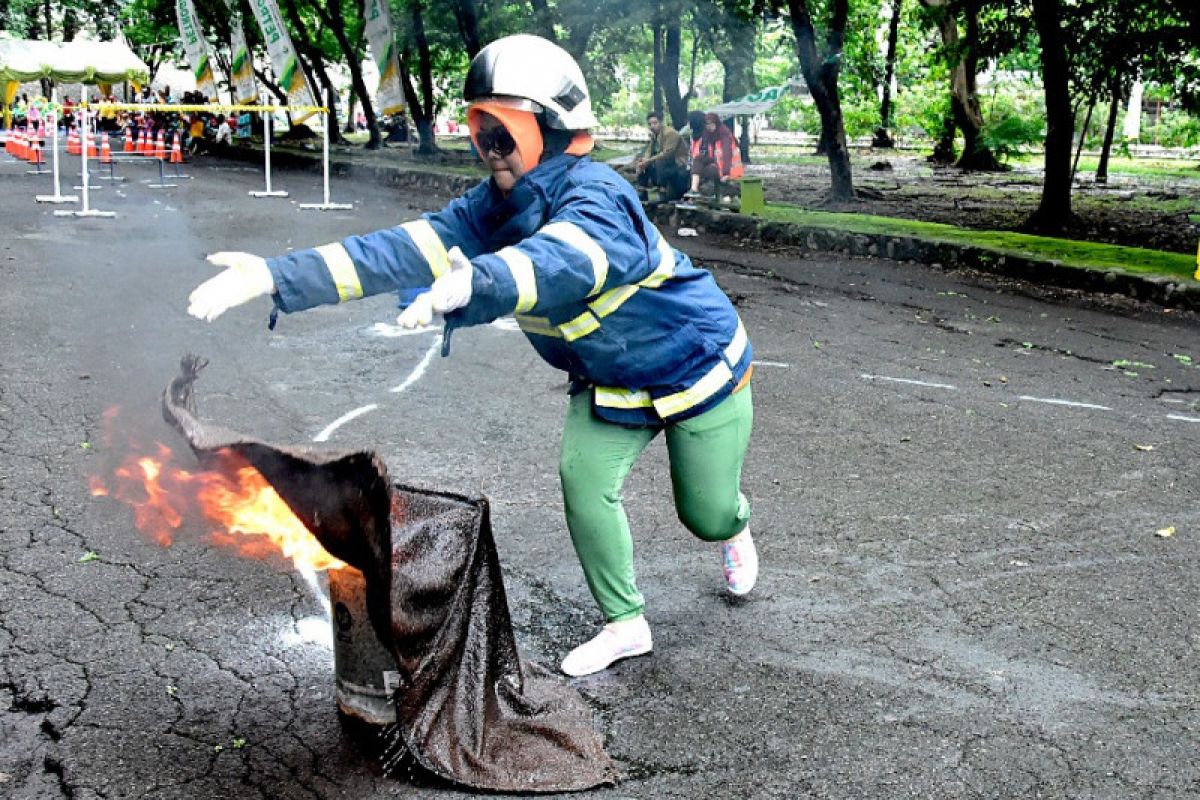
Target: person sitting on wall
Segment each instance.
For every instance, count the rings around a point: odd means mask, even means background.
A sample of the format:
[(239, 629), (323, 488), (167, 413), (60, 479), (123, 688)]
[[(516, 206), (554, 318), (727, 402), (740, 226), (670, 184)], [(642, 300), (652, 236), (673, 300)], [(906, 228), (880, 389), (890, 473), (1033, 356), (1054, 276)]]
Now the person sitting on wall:
[[(667, 200), (675, 200), (682, 196), (688, 185), (688, 164), (689, 150), (688, 145), (672, 127), (664, 123), (659, 112), (651, 111), (646, 117), (651, 137), (645, 149), (634, 164), (636, 185), (643, 188), (655, 187), (664, 190)], [(639, 190), (639, 195), (645, 194)]]
[(723, 184), (734, 178), (740, 178), (744, 173), (739, 149), (731, 131), (722, 123), (716, 114), (706, 113), (704, 117), (704, 125), (703, 132), (699, 139), (693, 138), (692, 146), (691, 189), (686, 196), (690, 198), (700, 197), (701, 182), (710, 182), (714, 184), (714, 191), (718, 193)]

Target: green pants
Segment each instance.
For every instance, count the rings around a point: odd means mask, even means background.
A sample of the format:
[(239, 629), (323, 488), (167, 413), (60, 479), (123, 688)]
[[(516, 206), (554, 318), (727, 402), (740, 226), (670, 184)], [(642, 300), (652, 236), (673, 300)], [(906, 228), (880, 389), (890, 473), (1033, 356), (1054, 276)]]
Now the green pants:
[(665, 430), (676, 510), (680, 521), (696, 536), (707, 541), (725, 541), (745, 529), (750, 517), (749, 503), (740, 491), (740, 476), (753, 422), (751, 390), (748, 385), (702, 415), (660, 428), (631, 428), (601, 420), (592, 413), (591, 392), (582, 392), (571, 398), (564, 429), (560, 470), (567, 524), (589, 588), (608, 622), (633, 618), (643, 613), (644, 601), (637, 588), (634, 573), (632, 539), (621, 496), (622, 484), (638, 457), (660, 431)]

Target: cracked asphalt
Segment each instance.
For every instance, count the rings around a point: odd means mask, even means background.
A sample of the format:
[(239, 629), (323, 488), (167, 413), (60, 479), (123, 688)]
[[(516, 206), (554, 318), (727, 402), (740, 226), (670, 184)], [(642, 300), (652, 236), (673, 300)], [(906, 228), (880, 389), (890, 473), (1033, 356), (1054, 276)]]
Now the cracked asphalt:
[[(735, 298), (755, 346), (756, 430), (744, 478), (764, 566), (758, 589), (744, 602), (721, 595), (719, 557), (674, 520), (664, 446), (656, 441), (631, 475), (625, 492), (656, 651), (579, 682), (626, 780), (596, 797), (1179, 798), (1200, 796), (1200, 671), (1196, 609), (1200, 594), (1200, 320), (1131, 301), (1048, 291), (1010, 280), (879, 260), (858, 260), (668, 231)], [(518, 641), (527, 657), (552, 664), (599, 623), (565, 533), (557, 484), (557, 443), (566, 401), (564, 377), (543, 364), (510, 324), (456, 332), (451, 358), (437, 357), (435, 332), (396, 337), (392, 296), (285, 317), (268, 332), (266, 300), (205, 325), (185, 315), (187, 292), (214, 272), (202, 257), (223, 248), (271, 254), (401, 222), (449, 199), (336, 178), (332, 199), (355, 204), (353, 212), (301, 212), (295, 204), (320, 200), (319, 174), (292, 172), (274, 176), (290, 199), (251, 200), (263, 179), (252, 166), (206, 162), (178, 189), (148, 190), (149, 165), (122, 165), (131, 182), (96, 192), (91, 205), (119, 213), (115, 220), (62, 219), (32, 200), (49, 182), (0, 163), (0, 342), (0, 796), (8, 798), (457, 798), (464, 793), (422, 775), (386, 777), (341, 728), (335, 713), (332, 656), (319, 591), (280, 557), (245, 558), (187, 525), (166, 548), (137, 531), (129, 507), (88, 493), (89, 477), (108, 474), (135, 446), (184, 448), (159, 416), (159, 396), (186, 351), (212, 360), (196, 388), (200, 415), (273, 442), (377, 450), (398, 480), (489, 497)]]

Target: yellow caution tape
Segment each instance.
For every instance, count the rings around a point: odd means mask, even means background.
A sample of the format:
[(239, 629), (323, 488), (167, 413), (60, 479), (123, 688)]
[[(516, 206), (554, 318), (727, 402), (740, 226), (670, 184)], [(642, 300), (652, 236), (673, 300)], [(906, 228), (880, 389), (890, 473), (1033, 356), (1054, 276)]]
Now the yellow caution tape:
[(296, 113), (328, 113), (328, 108), (319, 106), (240, 105), (212, 104), (194, 104), (190, 105), (176, 104), (141, 104), (119, 103), (80, 103), (78, 107), (106, 110), (184, 112), (246, 111), (251, 112), (271, 112), (282, 111)]

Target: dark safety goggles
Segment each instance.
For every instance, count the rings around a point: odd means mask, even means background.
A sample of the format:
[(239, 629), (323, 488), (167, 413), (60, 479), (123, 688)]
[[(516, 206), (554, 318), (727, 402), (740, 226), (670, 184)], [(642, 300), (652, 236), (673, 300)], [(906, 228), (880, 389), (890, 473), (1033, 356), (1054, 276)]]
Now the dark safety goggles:
[(493, 151), (502, 157), (506, 157), (513, 153), (517, 145), (516, 141), (506, 128), (502, 126), (497, 126), (488, 130), (481, 130), (476, 136), (477, 145), (483, 155)]

